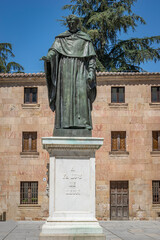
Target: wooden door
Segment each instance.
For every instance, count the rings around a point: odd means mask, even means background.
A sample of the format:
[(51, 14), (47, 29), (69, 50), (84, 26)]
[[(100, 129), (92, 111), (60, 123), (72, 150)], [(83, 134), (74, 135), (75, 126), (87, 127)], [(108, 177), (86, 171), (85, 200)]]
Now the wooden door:
[(113, 220), (128, 220), (129, 216), (129, 206), (128, 181), (111, 181), (110, 184), (110, 219)]

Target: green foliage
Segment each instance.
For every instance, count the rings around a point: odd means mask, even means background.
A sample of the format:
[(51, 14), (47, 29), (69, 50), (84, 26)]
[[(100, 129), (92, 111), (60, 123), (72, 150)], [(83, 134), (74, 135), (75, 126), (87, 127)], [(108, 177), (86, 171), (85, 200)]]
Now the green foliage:
[(0, 43), (0, 73), (10, 73), (12, 71), (18, 72), (22, 72), (24, 69), (21, 65), (15, 62), (8, 62), (8, 57), (15, 57), (12, 51), (12, 45), (9, 43)]
[[(138, 23), (142, 24), (146, 24), (143, 18), (133, 13), (131, 8), (136, 0), (70, 0), (71, 4), (63, 6), (63, 9), (69, 9), (72, 13), (80, 16), (80, 29), (85, 32), (87, 32), (90, 36), (94, 45), (96, 53), (98, 57), (97, 64), (97, 71), (141, 71), (140, 64), (152, 60), (156, 61), (160, 59), (160, 48), (152, 48), (153, 44), (157, 43), (156, 44), (160, 43), (160, 36), (155, 36), (143, 38), (134, 38), (126, 40), (120, 40), (119, 37), (121, 32), (127, 33), (129, 29), (135, 31)], [(65, 21), (62, 22), (66, 25)]]

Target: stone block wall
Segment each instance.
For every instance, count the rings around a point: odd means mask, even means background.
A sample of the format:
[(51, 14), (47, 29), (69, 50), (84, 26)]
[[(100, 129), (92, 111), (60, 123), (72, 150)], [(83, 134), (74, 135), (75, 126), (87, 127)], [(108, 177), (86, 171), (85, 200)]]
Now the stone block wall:
[[(38, 80), (35, 84), (32, 78), (29, 84), (23, 84), (20, 79), (13, 79), (12, 81), (16, 83), (14, 87), (12, 83), (7, 83), (7, 85), (2, 84), (0, 88), (0, 129), (0, 140), (1, 144), (0, 149), (0, 178), (1, 190), (0, 199), (1, 197), (0, 212), (7, 212), (7, 219), (22, 220), (34, 220), (43, 219), (48, 216), (48, 198), (46, 191), (47, 181), (43, 181), (43, 178), (46, 178), (47, 166), (49, 158), (48, 153), (42, 149), (41, 138), (43, 136), (51, 136), (52, 134), (54, 122), (54, 115), (50, 110), (48, 106), (48, 101), (47, 88), (45, 84), (41, 85)], [(38, 205), (20, 205), (20, 181), (38, 181)], [(29, 156), (21, 155), (22, 149), (22, 131), (37, 131), (37, 152), (40, 154), (36, 156)], [(38, 87), (38, 105), (36, 106), (25, 107), (24, 100), (24, 86)]]
[[(160, 104), (151, 104), (151, 86), (160, 86), (160, 74), (121, 74), (103, 73), (97, 75), (97, 98), (93, 105), (92, 117), (93, 121), (93, 137), (104, 137), (104, 145), (96, 152), (96, 215), (98, 219), (106, 220), (110, 220), (110, 181), (128, 181), (129, 201), (129, 219), (157, 219), (160, 210), (160, 206), (152, 204), (152, 180), (160, 180), (160, 153), (153, 154), (152, 149), (152, 131), (160, 130)], [(48, 102), (47, 88), (44, 75), (40, 76), (36, 74), (32, 76), (24, 74), (23, 78), (19, 76), (0, 76), (0, 164), (0, 214), (6, 211), (7, 219), (22, 220), (35, 220), (46, 219), (48, 215), (48, 208), (47, 181), (45, 181), (49, 157), (47, 152), (42, 149), (41, 141), (41, 137), (51, 136), (53, 131), (54, 121), (54, 113), (49, 109)], [(20, 204), (20, 181), (38, 181), (38, 204), (34, 205), (24, 205)], [(37, 151), (40, 155), (32, 156), (25, 156), (21, 154), (22, 150), (22, 131), (37, 131)], [(126, 131), (126, 148), (127, 154), (113, 154), (111, 151), (111, 131)], [(24, 87), (38, 87), (38, 102), (36, 106), (27, 108), (24, 103)], [(111, 86), (120, 86), (125, 87), (125, 104), (111, 104)]]
[[(152, 180), (160, 180), (160, 154), (153, 154), (152, 149), (152, 131), (160, 129), (160, 104), (151, 104), (151, 86), (160, 86), (160, 78), (139, 75), (139, 77), (128, 75), (124, 76), (105, 78), (104, 83), (100, 78), (98, 85), (98, 95), (93, 110), (93, 118), (94, 128), (93, 135), (105, 138), (104, 139), (104, 146), (97, 152), (96, 159), (96, 175), (97, 179), (96, 184), (96, 195), (97, 217), (100, 219), (106, 220), (110, 219), (110, 181), (128, 181), (129, 187), (129, 219), (157, 219), (160, 211), (160, 205), (152, 205)], [(125, 155), (117, 154), (110, 154), (111, 150), (111, 131), (126, 131), (126, 151), (129, 153)], [(125, 104), (111, 104), (111, 86), (120, 86), (125, 87)]]

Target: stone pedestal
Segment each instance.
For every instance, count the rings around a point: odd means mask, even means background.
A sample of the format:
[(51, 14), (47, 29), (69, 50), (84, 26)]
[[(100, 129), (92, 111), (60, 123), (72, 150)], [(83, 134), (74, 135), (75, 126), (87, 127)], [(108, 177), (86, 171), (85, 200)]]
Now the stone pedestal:
[(99, 138), (85, 137), (48, 137), (42, 139), (43, 148), (49, 152), (50, 156), (50, 176), (49, 180), (50, 184), (49, 203), (49, 217), (46, 222), (42, 227), (42, 231), (40, 235), (40, 240), (73, 240), (86, 240), (90, 239), (101, 240), (105, 239), (102, 229), (95, 217), (95, 152), (103, 143), (103, 139)]

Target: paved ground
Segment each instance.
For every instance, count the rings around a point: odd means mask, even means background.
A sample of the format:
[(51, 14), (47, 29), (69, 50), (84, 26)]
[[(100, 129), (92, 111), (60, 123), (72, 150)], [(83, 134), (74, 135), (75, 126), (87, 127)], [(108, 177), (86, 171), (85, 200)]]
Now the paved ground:
[[(100, 222), (100, 224), (103, 228), (106, 235), (106, 240), (160, 240), (160, 221), (111, 221), (103, 222), (104, 221)], [(37, 240), (41, 230), (41, 227), (44, 222), (27, 222), (21, 221), (19, 222), (10, 221), (6, 222), (0, 222), (0, 240)]]

